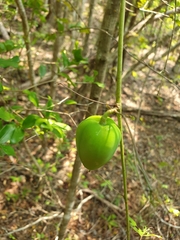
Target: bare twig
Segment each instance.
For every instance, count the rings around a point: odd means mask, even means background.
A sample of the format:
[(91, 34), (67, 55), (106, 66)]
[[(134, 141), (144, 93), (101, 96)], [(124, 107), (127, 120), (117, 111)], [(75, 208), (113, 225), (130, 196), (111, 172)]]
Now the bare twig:
[(76, 211), (80, 211), (81, 207), (82, 209), (83, 204), (84, 204), (94, 197), (94, 195), (92, 194), (82, 200), (76, 209)]
[(31, 227), (37, 224), (42, 221), (51, 220), (55, 218), (62, 218), (63, 214), (64, 213), (60, 213), (58, 212), (51, 215), (42, 217), (41, 217), (35, 221), (28, 224), (23, 227), (17, 229), (10, 232), (8, 232), (4, 235), (9, 235), (22, 231), (26, 230), (26, 229)]
[(40, 175), (41, 173), (41, 169), (38, 163), (32, 154), (27, 143), (25, 142), (27, 141), (23, 141), (25, 148), (30, 157), (34, 163), (37, 168), (39, 172)]
[(0, 176), (14, 169), (16, 167), (14, 166), (0, 173)]
[(167, 222), (161, 218), (157, 212), (155, 212), (155, 215), (158, 217), (161, 222), (171, 227), (176, 229), (180, 229), (180, 226), (174, 225), (170, 223)]
[[(138, 59), (133, 53), (130, 53), (126, 48), (126, 52), (132, 57), (136, 60), (143, 64), (146, 68), (147, 67), (153, 72), (160, 76), (175, 87), (179, 89), (180, 89), (180, 87), (174, 84), (174, 82), (163, 74), (162, 72), (156, 70), (148, 64), (143, 61), (140, 60), (142, 59)], [(123, 78), (124, 79), (126, 75), (124, 75)]]
[(170, 10), (169, 10), (163, 14), (164, 13), (158, 13), (154, 16), (154, 20), (156, 20), (161, 19), (165, 17), (169, 17), (169, 15), (174, 14), (180, 13), (180, 7), (177, 7), (177, 8)]
[(98, 196), (98, 194), (97, 194), (91, 190), (89, 189), (82, 189), (83, 193), (84, 192), (92, 194), (90, 196), (92, 195), (97, 199), (107, 206), (108, 207), (113, 211), (114, 211), (115, 215), (116, 213), (117, 215), (122, 217), (123, 216), (119, 213), (121, 213), (125, 210), (124, 209), (120, 209), (119, 207), (104, 199)]

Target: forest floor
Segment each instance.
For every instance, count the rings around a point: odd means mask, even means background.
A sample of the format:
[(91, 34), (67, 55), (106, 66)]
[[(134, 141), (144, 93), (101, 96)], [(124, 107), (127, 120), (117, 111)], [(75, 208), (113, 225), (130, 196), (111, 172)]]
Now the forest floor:
[[(152, 75), (147, 78), (145, 84), (141, 79), (145, 79), (146, 72), (140, 72), (137, 79), (131, 77), (123, 83), (123, 103), (125, 120), (124, 125), (124, 133), (125, 155), (127, 165), (128, 187), (128, 203), (131, 217), (137, 224), (137, 230), (145, 233), (143, 238), (132, 229), (131, 233), (131, 239), (157, 239), (161, 236), (165, 240), (180, 240), (180, 128), (180, 105), (180, 93), (178, 88)], [(62, 104), (58, 111), (67, 114), (62, 114), (63, 121), (73, 127), (65, 141), (55, 140), (50, 138), (42, 139), (36, 136), (17, 146), (17, 157), (3, 157), (0, 162), (1, 171), (0, 176), (0, 236), (0, 240), (11, 239), (23, 240), (30, 239), (43, 239), (54, 240), (57, 235), (67, 195), (72, 168), (76, 153), (75, 138), (75, 125), (70, 119), (68, 114), (72, 114), (73, 121), (79, 124), (78, 114), (85, 109), (81, 106), (68, 107)], [(68, 227), (67, 240), (105, 240), (116, 239), (121, 240), (126, 239), (125, 234), (126, 229), (125, 212), (123, 197), (123, 189), (122, 172), (119, 149), (110, 162), (98, 170), (89, 172), (82, 166), (80, 182), (77, 190), (75, 206)], [(101, 101), (111, 105), (114, 99), (115, 89), (114, 83), (107, 81)], [(58, 85), (56, 97), (58, 101), (63, 100), (67, 95), (71, 96), (71, 91)], [(151, 192), (148, 184), (145, 180), (138, 161), (137, 156), (141, 163), (152, 188)], [(39, 88), (40, 94), (45, 95), (49, 88), (46, 84)], [(20, 94), (16, 100), (27, 107)], [(34, 164), (35, 158), (40, 168), (40, 173)], [(100, 107), (99, 114), (104, 110)]]

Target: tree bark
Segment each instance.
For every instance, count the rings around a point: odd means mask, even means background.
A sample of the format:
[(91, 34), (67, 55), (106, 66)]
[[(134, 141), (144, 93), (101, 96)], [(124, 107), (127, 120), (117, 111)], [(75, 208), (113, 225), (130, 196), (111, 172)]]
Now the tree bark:
[(29, 72), (29, 76), (31, 84), (34, 85), (34, 80), (35, 76), (33, 68), (33, 63), (31, 51), (31, 41), (29, 31), (30, 33), (29, 26), (29, 25), (25, 9), (23, 4), (21, 0), (15, 0), (22, 22), (24, 37), (25, 44), (26, 48), (28, 62)]
[[(90, 2), (89, 9), (88, 24), (89, 29), (90, 28), (92, 24), (93, 16), (93, 11), (95, 3), (95, 0), (91, 0)], [(88, 46), (89, 39), (90, 33), (89, 33), (87, 34), (86, 35), (84, 40), (83, 55), (86, 56), (87, 56)]]
[[(60, 50), (62, 38), (61, 34), (58, 30), (57, 26), (57, 22), (55, 20), (55, 28), (57, 29), (56, 38), (53, 47), (53, 54), (52, 61), (53, 63), (51, 71), (52, 71), (52, 78), (55, 80), (51, 82), (51, 95), (52, 99), (55, 99), (56, 91), (56, 84), (58, 68), (57, 63), (58, 58)], [(56, 20), (60, 18), (62, 14), (61, 7), (62, 9), (62, 5), (61, 1), (56, 1), (54, 7), (55, 5), (55, 9), (56, 7), (54, 14), (55, 14), (55, 18)]]
[[(120, 1), (118, 0), (108, 0), (105, 10), (104, 16), (99, 37), (97, 44), (97, 50), (95, 62), (94, 67), (95, 65), (94, 71), (95, 69), (98, 73), (97, 78), (96, 76), (95, 82), (104, 83), (105, 81), (108, 65), (108, 59), (110, 50), (111, 42), (111, 41), (113, 37), (117, 22), (119, 14), (119, 7)], [(99, 101), (102, 92), (102, 88), (100, 88), (97, 84), (93, 83), (91, 89), (90, 98), (94, 100)], [(88, 111), (88, 115), (96, 114), (98, 108), (98, 104), (96, 103), (91, 103), (93, 104), (89, 105)]]

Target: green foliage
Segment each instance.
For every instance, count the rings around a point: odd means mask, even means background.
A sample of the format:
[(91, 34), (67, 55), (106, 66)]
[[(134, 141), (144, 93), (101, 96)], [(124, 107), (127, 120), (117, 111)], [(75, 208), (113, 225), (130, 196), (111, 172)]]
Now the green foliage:
[[(15, 144), (16, 144), (20, 142), (24, 137), (24, 131), (16, 124), (12, 122), (13, 123), (6, 123), (4, 126), (1, 121), (0, 136), (0, 155), (2, 156), (5, 154), (14, 156), (15, 154), (13, 147), (10, 145)], [(11, 117), (11, 114), (7, 114), (5, 118), (6, 119), (9, 121)], [(2, 108), (1, 109), (2, 111)]]
[(60, 31), (61, 35), (64, 31), (64, 26), (63, 22), (59, 19), (57, 19), (57, 27), (59, 33)]
[[(69, 131), (71, 129), (67, 124), (60, 122), (56, 121), (56, 120), (44, 118), (40, 117), (37, 115), (32, 114), (32, 115), (27, 116), (24, 120), (22, 124), (24, 130), (25, 129), (35, 127), (36, 127), (36, 129), (39, 133), (43, 134), (47, 131), (49, 131), (53, 133), (58, 137), (60, 138), (64, 137), (64, 133), (65, 131)], [(43, 130), (43, 132), (41, 131), (39, 130)]]
[(34, 106), (38, 107), (39, 105), (39, 101), (37, 95), (37, 93), (32, 91), (26, 90), (22, 91), (26, 94), (30, 102), (33, 103)]
[(39, 75), (41, 78), (44, 77), (47, 72), (47, 69), (46, 65), (42, 64), (41, 64), (38, 70)]
[[(0, 156), (6, 155), (13, 156), (15, 155), (14, 146), (21, 142), (24, 138), (26, 134), (27, 130), (31, 129), (36, 131), (36, 134), (43, 135), (48, 132), (55, 137), (59, 138), (63, 138), (66, 136), (66, 132), (72, 129), (68, 125), (64, 123), (58, 113), (53, 111), (54, 104), (52, 100), (49, 96), (45, 105), (41, 110), (41, 115), (34, 114), (30, 114), (26, 116), (20, 117), (21, 110), (22, 112), (24, 107), (17, 105), (13, 106), (9, 109), (4, 107), (0, 107)], [(23, 92), (27, 98), (27, 100), (33, 104), (35, 108), (39, 108), (39, 99), (35, 91), (24, 90)], [(52, 171), (54, 172), (57, 170), (53, 167)], [(3, 85), (2, 88), (3, 90)]]
[(157, 235), (150, 232), (150, 228), (149, 230), (146, 226), (142, 229), (138, 228), (136, 223), (130, 216), (129, 218), (130, 224), (132, 229), (137, 233), (138, 233), (140, 237), (156, 237), (162, 239), (162, 237)]
[(5, 53), (13, 50), (20, 47), (21, 46), (16, 45), (12, 40), (6, 40), (5, 42), (1, 42), (0, 45), (0, 53)]
[(36, 233), (36, 239), (48, 239), (44, 237), (46, 236), (42, 233)]
[(14, 120), (14, 115), (9, 111), (7, 111), (5, 107), (0, 107), (0, 119), (5, 120), (3, 121), (9, 122), (13, 120)]
[(138, 0), (137, 4), (139, 9), (140, 8), (141, 8), (146, 4), (147, 0)]
[(84, 77), (83, 82), (86, 83), (93, 83), (97, 85), (102, 88), (106, 87), (105, 86), (104, 83), (97, 82), (95, 81), (96, 77), (98, 74), (98, 72), (94, 70), (92, 75), (90, 75), (90, 76), (85, 74)]
[(71, 99), (69, 99), (64, 102), (66, 103), (64, 104), (71, 105), (77, 104), (77, 102)]
[(8, 236), (10, 239), (15, 240), (17, 239), (15, 238), (12, 234)]
[(10, 192), (5, 192), (6, 200), (9, 201), (17, 202), (18, 201), (20, 196), (18, 195), (20, 194), (8, 193)]
[(101, 216), (106, 222), (110, 230), (111, 229), (114, 227), (118, 227), (118, 225), (117, 216), (114, 214), (110, 214), (107, 218), (105, 215), (101, 215)]
[(5, 68), (9, 67), (18, 68), (19, 66), (19, 61), (20, 63), (19, 56), (15, 56), (12, 58), (6, 59), (0, 58), (0, 67)]
[(102, 184), (101, 182), (101, 187), (106, 187), (110, 189), (108, 190), (113, 190), (113, 185), (111, 180), (105, 180)]
[(13, 147), (9, 145), (5, 144), (0, 144), (0, 156), (7, 155), (12, 156), (16, 155), (15, 154)]

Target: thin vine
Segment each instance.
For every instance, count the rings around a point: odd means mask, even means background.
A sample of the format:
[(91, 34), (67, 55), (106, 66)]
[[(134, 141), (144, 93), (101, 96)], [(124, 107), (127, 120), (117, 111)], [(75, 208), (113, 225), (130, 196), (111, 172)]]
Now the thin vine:
[(116, 100), (117, 105), (119, 109), (119, 114), (117, 114), (118, 121), (118, 125), (121, 131), (122, 135), (122, 139), (120, 143), (121, 156), (122, 172), (123, 176), (124, 194), (124, 198), (126, 214), (126, 224), (127, 240), (130, 240), (130, 231), (129, 212), (128, 206), (127, 189), (127, 179), (126, 166), (124, 152), (123, 130), (122, 123), (122, 81), (123, 61), (123, 50), (124, 36), (124, 32), (125, 12), (125, 0), (122, 0), (120, 6), (119, 26), (119, 33), (118, 52), (118, 62), (117, 71)]

